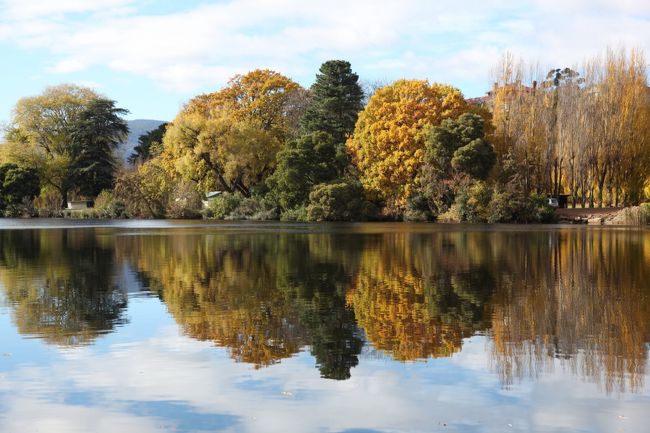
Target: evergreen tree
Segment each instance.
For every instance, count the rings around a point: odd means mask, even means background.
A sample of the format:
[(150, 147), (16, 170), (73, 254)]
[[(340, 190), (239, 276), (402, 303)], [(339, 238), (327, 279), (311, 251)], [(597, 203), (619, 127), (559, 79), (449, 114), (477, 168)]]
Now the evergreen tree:
[(129, 156), (127, 161), (131, 164), (142, 163), (154, 157), (157, 153), (156, 147), (161, 145), (168, 123), (164, 123), (156, 128), (141, 135), (138, 139), (138, 145), (135, 146), (133, 151)]
[(276, 170), (269, 180), (268, 184), (281, 207), (286, 210), (305, 204), (309, 198), (309, 194), (313, 186), (320, 183), (328, 182), (336, 178), (338, 173), (346, 163), (341, 163), (337, 157), (336, 145), (330, 135), (324, 132), (315, 132), (288, 143), (277, 155), (277, 165)]
[(438, 126), (433, 128), (426, 144), (425, 165), (425, 173), (428, 169), (434, 172), (440, 177), (449, 177), (452, 173), (452, 169), (465, 173), (477, 179), (486, 179), (496, 160), (496, 155), (491, 144), (485, 140), (484, 120), (478, 114), (464, 113), (456, 119), (446, 119)]
[(358, 115), (362, 108), (363, 91), (358, 82), (358, 75), (352, 72), (350, 63), (342, 60), (331, 60), (322, 64), (311, 89), (312, 93), (312, 101), (301, 121), (301, 125), (305, 133), (312, 133), (318, 131), (322, 131), (331, 135), (337, 144), (344, 144), (348, 135), (353, 132)]
[(121, 116), (127, 114), (127, 110), (115, 107), (115, 101), (104, 99), (96, 99), (81, 114), (76, 124), (72, 135), (73, 141), (73, 155), (74, 159), (71, 169), (69, 179), (71, 186), (76, 187), (81, 195), (96, 196), (103, 190), (112, 188), (114, 184), (117, 163), (113, 152), (128, 134), (128, 127), (126, 122)]
[(37, 172), (35, 169), (19, 167), (15, 164), (9, 163), (0, 165), (0, 210), (2, 210), (7, 206), (13, 206), (20, 205), (26, 199), (30, 201), (40, 193), (40, 180)]

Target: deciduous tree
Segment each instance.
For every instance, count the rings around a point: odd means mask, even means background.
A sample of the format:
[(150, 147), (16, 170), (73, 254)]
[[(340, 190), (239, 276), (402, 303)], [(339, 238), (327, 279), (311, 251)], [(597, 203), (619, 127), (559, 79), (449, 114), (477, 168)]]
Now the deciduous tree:
[(432, 126), (439, 125), (442, 120), (455, 117), (468, 110), (468, 106), (459, 90), (447, 85), (437, 84), (430, 84), (426, 81), (414, 80), (400, 80), (378, 90), (370, 99), (367, 106), (359, 115), (353, 136), (348, 140), (347, 145), (354, 163), (358, 169), (363, 186), (375, 197), (386, 200), (388, 207), (393, 210), (403, 209), (407, 199), (414, 191), (416, 177), (422, 165), (424, 154), (425, 132)]

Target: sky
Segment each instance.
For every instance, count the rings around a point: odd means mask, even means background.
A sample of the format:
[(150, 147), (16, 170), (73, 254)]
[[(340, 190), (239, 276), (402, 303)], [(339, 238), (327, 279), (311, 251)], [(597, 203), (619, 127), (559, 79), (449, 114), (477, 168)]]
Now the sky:
[(305, 86), (311, 85), (321, 63), (332, 58), (349, 60), (363, 83), (385, 83), (400, 78), (415, 78), (451, 84), (461, 89), (466, 97), (481, 96), (491, 86), (490, 71), (505, 51), (550, 68), (578, 65), (584, 58), (602, 53), (607, 46), (639, 47), (650, 54), (650, 0), (573, 0), (553, 1), (457, 0), (203, 0), (0, 0), (0, 124), (10, 121), (12, 108), (20, 97), (40, 94), (47, 86), (71, 82), (91, 87), (130, 111), (128, 119), (145, 118), (171, 121), (183, 103), (198, 94), (218, 90), (234, 75), (258, 68), (269, 68), (285, 74)]

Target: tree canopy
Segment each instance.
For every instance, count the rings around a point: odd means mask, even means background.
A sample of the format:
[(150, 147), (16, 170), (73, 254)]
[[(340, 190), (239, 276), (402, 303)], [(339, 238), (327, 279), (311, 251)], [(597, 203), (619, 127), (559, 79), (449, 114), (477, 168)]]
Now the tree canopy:
[(128, 134), (128, 127), (126, 121), (120, 116), (127, 115), (127, 110), (115, 107), (115, 102), (107, 99), (95, 99), (89, 105), (79, 116), (72, 133), (72, 144), (73, 162), (70, 169), (70, 183), (76, 187), (81, 195), (88, 196), (97, 196), (102, 190), (112, 188), (114, 184), (117, 165), (114, 151)]
[(350, 63), (342, 60), (331, 60), (322, 64), (315, 82), (311, 87), (312, 96), (310, 104), (301, 120), (301, 124), (305, 133), (312, 133), (318, 131), (326, 132), (332, 136), (336, 143), (344, 143), (348, 136), (353, 132), (359, 113), (363, 107), (362, 102), (364, 94), (362, 89), (358, 82), (359, 76), (352, 72)]
[(359, 170), (362, 184), (372, 194), (386, 201), (390, 209), (402, 209), (414, 189), (416, 176), (423, 162), (425, 145), (425, 132), (432, 126), (438, 125), (442, 120), (456, 117), (469, 109), (459, 89), (440, 84), (431, 84), (422, 80), (400, 80), (378, 90), (370, 99), (365, 109), (361, 112), (353, 135), (347, 142), (348, 149), (352, 156), (353, 162)]
[(238, 191), (248, 198), (251, 194), (251, 188), (263, 182), (273, 171), (277, 153), (286, 139), (292, 135), (291, 115), (293, 98), (300, 88), (296, 83), (276, 72), (265, 70), (256, 70), (247, 74), (235, 76), (223, 90), (198, 97), (189, 102), (169, 126), (165, 135), (163, 157), (171, 169), (184, 178), (196, 182), (204, 193), (214, 188), (230, 192)]
[(43, 182), (59, 192), (62, 200), (62, 206), (66, 205), (69, 191), (74, 190), (84, 195), (97, 195), (102, 189), (112, 187), (116, 168), (113, 151), (128, 133), (126, 124), (121, 117), (129, 111), (115, 107), (115, 102), (101, 96), (88, 88), (66, 84), (48, 88), (39, 96), (23, 98), (16, 105), (13, 118), (7, 132), (8, 150), (7, 159), (21, 166), (36, 169)]

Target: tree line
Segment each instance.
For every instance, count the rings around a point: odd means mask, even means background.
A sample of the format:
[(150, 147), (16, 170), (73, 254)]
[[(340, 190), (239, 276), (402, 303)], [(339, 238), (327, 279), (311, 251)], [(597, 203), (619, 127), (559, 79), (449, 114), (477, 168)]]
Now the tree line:
[(647, 198), (650, 175), (650, 103), (643, 53), (620, 50), (586, 62), (581, 73), (571, 68), (553, 69), (541, 78), (525, 73), (526, 66), (507, 54), (498, 66), (494, 87), (487, 98), (468, 100), (453, 86), (420, 80), (399, 80), (365, 93), (349, 62), (335, 59), (322, 64), (309, 90), (283, 75), (272, 70), (255, 70), (232, 78), (221, 90), (192, 98), (170, 122), (142, 136), (125, 166), (119, 163), (114, 153), (129, 131), (123, 118), (128, 112), (92, 90), (70, 84), (49, 88), (40, 96), (24, 98), (17, 102), (2, 148), (3, 173), (20, 171), (32, 180), (17, 182), (22, 190), (11, 189), (16, 175), (0, 182), (4, 214), (57, 215), (71, 197), (95, 200), (94, 216), (107, 217), (262, 219), (329, 221), (381, 219), (426, 221), (519, 222), (548, 221), (554, 217), (546, 196), (567, 194), (573, 206), (635, 205)]

